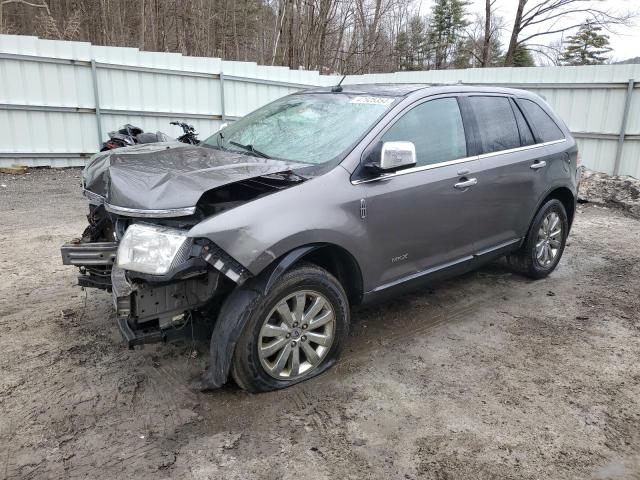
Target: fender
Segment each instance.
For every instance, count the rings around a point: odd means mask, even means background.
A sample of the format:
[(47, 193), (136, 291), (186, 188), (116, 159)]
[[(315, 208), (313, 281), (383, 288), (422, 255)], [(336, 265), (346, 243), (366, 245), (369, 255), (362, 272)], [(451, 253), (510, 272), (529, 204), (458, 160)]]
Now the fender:
[(236, 344), (246, 325), (249, 315), (243, 315), (243, 313), (252, 311), (254, 306), (266, 295), (281, 275), (285, 272), (298, 260), (308, 253), (321, 247), (323, 244), (314, 244), (296, 248), (276, 261), (256, 277), (246, 281), (243, 285), (235, 289), (225, 300), (220, 311), (211, 336), (209, 358), (209, 365), (203, 376), (203, 390), (219, 388), (227, 382)]
[(571, 184), (565, 183), (555, 183), (542, 194), (538, 200), (535, 208), (529, 217), (529, 227), (526, 229), (528, 234), (528, 229), (533, 221), (534, 218), (538, 211), (541, 207), (545, 199), (554, 191), (563, 188), (567, 189), (573, 197), (574, 207), (574, 211), (577, 204), (577, 195), (575, 189)]
[(277, 260), (260, 274), (257, 280), (257, 286), (262, 294), (265, 295), (270, 291), (274, 284), (294, 263), (307, 254), (323, 246), (322, 244), (315, 244), (296, 248), (278, 260)]

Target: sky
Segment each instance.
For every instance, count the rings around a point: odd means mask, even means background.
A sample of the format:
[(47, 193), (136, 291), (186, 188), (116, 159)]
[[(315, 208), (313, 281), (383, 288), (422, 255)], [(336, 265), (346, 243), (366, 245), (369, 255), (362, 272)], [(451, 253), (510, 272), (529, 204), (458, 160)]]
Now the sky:
[[(611, 53), (613, 60), (617, 61), (640, 56), (640, 16), (633, 27), (613, 27), (614, 32), (609, 34), (610, 46), (614, 49)], [(517, 0), (496, 0), (494, 11), (500, 16), (504, 18), (508, 30), (503, 33), (502, 43), (506, 46), (514, 20), (517, 6)], [(601, 8), (623, 11), (634, 9), (640, 12), (640, 0), (608, 0), (598, 1), (594, 0), (590, 3)], [(484, 13), (485, 0), (472, 0), (469, 9), (470, 13)], [(558, 35), (550, 35), (536, 38), (536, 42), (546, 44), (561, 37)], [(431, 9), (432, 0), (422, 0), (420, 7), (421, 12), (426, 13)], [(584, 19), (584, 15), (576, 14), (566, 19), (570, 24), (579, 22)], [(565, 33), (565, 38), (572, 33)], [(536, 1), (530, 0), (532, 4)]]

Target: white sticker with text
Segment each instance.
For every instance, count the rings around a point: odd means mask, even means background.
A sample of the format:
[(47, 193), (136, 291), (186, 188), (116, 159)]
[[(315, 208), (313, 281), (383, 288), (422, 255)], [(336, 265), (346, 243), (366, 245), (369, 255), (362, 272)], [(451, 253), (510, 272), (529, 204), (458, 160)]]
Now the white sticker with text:
[(350, 101), (350, 103), (358, 104), (379, 105), (387, 105), (391, 104), (394, 100), (394, 98), (388, 97), (360, 96), (356, 96), (358, 97), (353, 97)]

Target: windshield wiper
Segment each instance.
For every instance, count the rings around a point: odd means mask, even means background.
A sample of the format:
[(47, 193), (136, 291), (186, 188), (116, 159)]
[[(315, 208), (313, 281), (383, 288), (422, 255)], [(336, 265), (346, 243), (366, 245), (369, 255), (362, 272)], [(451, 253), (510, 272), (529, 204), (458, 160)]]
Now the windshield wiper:
[(239, 147), (252, 153), (257, 156), (268, 159), (272, 158), (270, 156), (254, 148), (253, 145), (246, 145), (233, 141), (229, 140), (229, 144)]

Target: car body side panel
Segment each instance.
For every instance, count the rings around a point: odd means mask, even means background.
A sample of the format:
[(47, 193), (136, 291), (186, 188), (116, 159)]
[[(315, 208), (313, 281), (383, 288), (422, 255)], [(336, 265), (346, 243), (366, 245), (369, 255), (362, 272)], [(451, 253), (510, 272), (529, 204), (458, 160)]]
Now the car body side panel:
[[(537, 204), (538, 199), (546, 190), (549, 181), (547, 169), (555, 169), (555, 163), (559, 161), (554, 155), (550, 155), (543, 145), (510, 153), (501, 153), (480, 158), (481, 170), (478, 174), (477, 196), (478, 218), (477, 244), (479, 251), (502, 243), (525, 236), (529, 225), (529, 219)], [(546, 162), (546, 168), (534, 169), (530, 167), (536, 162)]]
[(189, 231), (190, 236), (208, 238), (239, 262), (253, 274), (257, 275), (279, 257), (300, 246), (319, 243), (335, 244), (351, 253), (361, 268), (364, 280), (370, 279), (372, 245), (360, 214), (362, 187), (350, 184), (348, 172), (339, 166), (325, 174), (309, 180), (301, 184), (245, 204), (200, 222)]
[(475, 250), (474, 241), (476, 229), (476, 210), (467, 206), (476, 203), (474, 187), (463, 190), (455, 188), (455, 184), (463, 179), (475, 177), (478, 161), (471, 159), (465, 163), (437, 167), (362, 184), (367, 198), (367, 217), (365, 222), (367, 233), (376, 247), (370, 254), (372, 281), (376, 286), (386, 284), (407, 276), (451, 262), (472, 254)]

